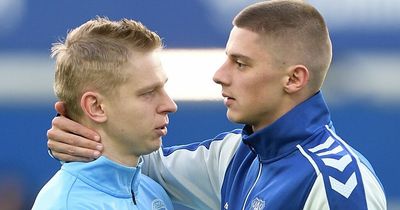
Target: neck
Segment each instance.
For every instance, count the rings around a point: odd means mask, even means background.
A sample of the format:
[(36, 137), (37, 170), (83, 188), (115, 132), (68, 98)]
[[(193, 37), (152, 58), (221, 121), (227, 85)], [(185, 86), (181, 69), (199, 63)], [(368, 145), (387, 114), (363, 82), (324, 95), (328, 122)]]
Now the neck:
[(136, 167), (138, 163), (140, 156), (128, 155), (123, 155), (118, 152), (110, 151), (105, 145), (103, 155), (109, 159), (122, 165), (130, 167)]
[(136, 167), (138, 163), (140, 155), (135, 154), (131, 149), (134, 146), (127, 144), (123, 144), (123, 141), (119, 141), (111, 138), (107, 135), (101, 131), (99, 131), (104, 147), (103, 155), (112, 160), (116, 162), (125, 166), (132, 167)]
[(282, 101), (280, 107), (279, 105), (279, 109), (274, 111), (271, 115), (266, 117), (264, 120), (260, 122), (256, 125), (252, 125), (253, 132), (255, 132), (266, 127), (270, 125), (276, 121), (295, 107), (314, 95), (315, 93), (311, 94), (305, 91), (304, 91), (294, 94), (287, 95)]
[(102, 128), (102, 127), (97, 124), (93, 124), (87, 123), (89, 124), (82, 124), (90, 128), (95, 131), (100, 135), (102, 143), (104, 147), (103, 153), (102, 155), (115, 162), (125, 166), (132, 167), (136, 167), (138, 163), (140, 156), (132, 152), (129, 148), (132, 148), (132, 145), (128, 145), (121, 143), (124, 141), (118, 141), (110, 137)]
[(132, 146), (133, 145), (129, 145), (122, 143), (125, 141), (119, 141), (110, 137), (104, 130), (100, 129), (96, 129), (99, 134), (101, 138), (101, 142), (104, 146), (103, 155), (109, 159), (122, 165), (130, 167), (136, 167), (138, 163), (140, 156), (140, 154), (136, 154), (131, 150)]

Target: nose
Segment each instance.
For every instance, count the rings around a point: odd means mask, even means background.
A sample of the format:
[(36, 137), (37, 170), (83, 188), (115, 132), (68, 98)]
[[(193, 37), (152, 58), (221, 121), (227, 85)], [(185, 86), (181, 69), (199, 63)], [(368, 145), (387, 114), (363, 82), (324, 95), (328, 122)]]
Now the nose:
[(159, 113), (163, 113), (167, 114), (169, 113), (173, 113), (177, 111), (177, 105), (174, 101), (168, 94), (164, 89), (163, 91), (163, 103), (159, 106), (158, 111)]
[(225, 85), (228, 84), (228, 76), (226, 72), (227, 70), (227, 62), (229, 61), (225, 61), (217, 70), (214, 74), (213, 79), (214, 82), (221, 85)]

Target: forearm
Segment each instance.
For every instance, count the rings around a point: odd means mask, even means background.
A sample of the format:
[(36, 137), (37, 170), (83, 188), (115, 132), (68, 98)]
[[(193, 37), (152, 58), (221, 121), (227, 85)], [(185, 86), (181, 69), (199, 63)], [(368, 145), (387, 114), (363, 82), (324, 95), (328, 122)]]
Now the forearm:
[(240, 140), (240, 135), (231, 133), (220, 139), (214, 139), (200, 143), (171, 148), (165, 148), (146, 156), (143, 172), (158, 182), (164, 187), (171, 197), (173, 201), (195, 209), (220, 209), (220, 192), (226, 169), (235, 152)]

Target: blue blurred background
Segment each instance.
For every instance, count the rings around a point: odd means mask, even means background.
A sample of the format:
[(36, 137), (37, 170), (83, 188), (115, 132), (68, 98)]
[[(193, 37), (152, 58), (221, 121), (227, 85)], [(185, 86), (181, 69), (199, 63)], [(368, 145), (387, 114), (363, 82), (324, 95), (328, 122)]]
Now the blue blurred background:
[[(64, 36), (69, 29), (76, 27), (96, 15), (107, 16), (111, 19), (130, 18), (139, 20), (162, 36), (168, 49), (224, 48), (231, 27), (230, 20), (240, 9), (254, 1), (233, 0), (229, 1), (214, 0), (134, 1), (88, 1), (60, 0), (56, 1), (0, 0), (0, 122), (2, 149), (0, 156), (0, 210), (30, 209), (35, 196), (48, 179), (58, 170), (60, 164), (47, 155), (46, 132), (54, 115), (53, 105), (56, 100), (52, 94), (53, 71), (53, 62), (48, 55), (51, 44)], [(389, 209), (400, 209), (400, 170), (398, 165), (400, 142), (398, 136), (400, 128), (400, 72), (400, 2), (395, 0), (343, 0), (339, 2), (332, 0), (320, 1), (314, 0), (309, 2), (319, 9), (328, 22), (334, 47), (334, 60), (323, 90), (330, 107), (337, 133), (367, 157), (373, 165), (385, 188), (388, 200)], [(221, 101), (201, 100), (192, 100), (189, 93), (187, 98), (178, 96), (179, 111), (171, 116), (171, 123), (168, 136), (164, 140), (165, 145), (181, 144), (210, 138), (222, 131), (240, 127), (227, 121), (225, 117), (225, 109)], [(190, 71), (190, 65), (184, 71)], [(196, 78), (185, 78), (190, 81)]]

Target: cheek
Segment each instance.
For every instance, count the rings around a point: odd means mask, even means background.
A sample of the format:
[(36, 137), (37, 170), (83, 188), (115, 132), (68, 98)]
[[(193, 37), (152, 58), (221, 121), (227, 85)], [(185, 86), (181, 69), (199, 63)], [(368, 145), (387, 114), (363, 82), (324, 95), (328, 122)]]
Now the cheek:
[(131, 124), (137, 125), (138, 127), (142, 127), (149, 123), (149, 122), (153, 120), (154, 116), (154, 112), (150, 105), (143, 104), (145, 105), (138, 106), (134, 106), (130, 107), (127, 113), (125, 113), (127, 120), (131, 122)]
[(133, 109), (125, 110), (128, 112), (124, 112), (124, 115), (119, 115), (119, 120), (117, 115), (115, 119), (119, 122), (114, 124), (114, 128), (119, 131), (120, 134), (115, 134), (120, 136), (124, 139), (129, 139), (129, 141), (139, 141), (138, 144), (144, 140), (149, 135), (152, 130), (154, 126), (154, 120), (153, 115), (143, 108), (141, 109)]
[(123, 127), (142, 127), (144, 122), (149, 121), (149, 118), (152, 118), (151, 113), (153, 113), (149, 110), (152, 109), (145, 103), (140, 103), (139, 104), (137, 100), (132, 102), (130, 101), (126, 101), (123, 105), (112, 107), (116, 110), (115, 111), (113, 115), (113, 119), (109, 119), (112, 120), (119, 121), (122, 128)]
[(261, 75), (257, 75), (250, 77), (246, 78), (242, 78), (242, 82), (237, 86), (238, 90), (242, 95), (242, 97), (254, 100), (258, 98), (262, 95), (266, 93), (270, 88), (267, 86), (269, 86), (269, 82), (267, 78), (265, 76)]
[(250, 107), (257, 108), (273, 105), (281, 96), (283, 92), (281, 82), (279, 77), (271, 75), (258, 75), (247, 79), (246, 83), (243, 83), (238, 86), (239, 90), (240, 90), (241, 96), (244, 100), (240, 101)]
[(280, 89), (282, 89), (282, 75), (275, 73), (268, 73), (270, 74), (265, 73), (263, 74), (259, 74), (253, 78), (253, 82), (252, 84), (254, 88), (254, 90), (261, 92), (275, 92)]

